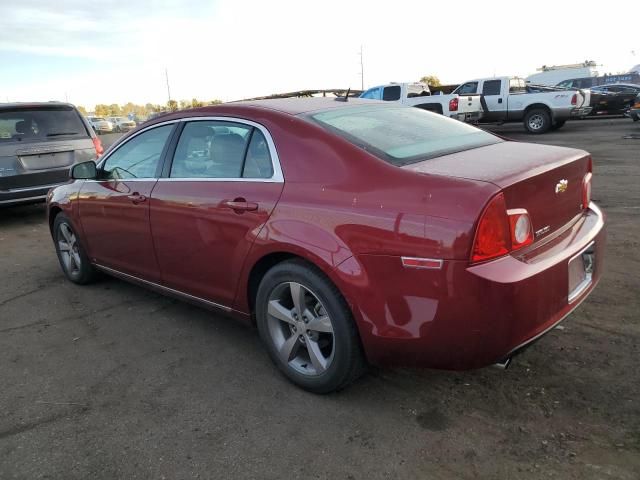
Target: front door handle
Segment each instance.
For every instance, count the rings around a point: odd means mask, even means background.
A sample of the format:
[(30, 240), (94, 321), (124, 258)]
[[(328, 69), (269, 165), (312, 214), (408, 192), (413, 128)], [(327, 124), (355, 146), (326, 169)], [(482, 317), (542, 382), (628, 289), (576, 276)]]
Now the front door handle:
[(127, 197), (132, 203), (137, 205), (138, 204), (146, 201), (147, 197), (138, 193), (139, 192), (135, 192), (132, 194), (127, 196)]
[(230, 208), (238, 213), (246, 211), (254, 211), (258, 209), (258, 204), (254, 202), (248, 202), (243, 198), (237, 198), (233, 200), (225, 200), (223, 203), (224, 206)]

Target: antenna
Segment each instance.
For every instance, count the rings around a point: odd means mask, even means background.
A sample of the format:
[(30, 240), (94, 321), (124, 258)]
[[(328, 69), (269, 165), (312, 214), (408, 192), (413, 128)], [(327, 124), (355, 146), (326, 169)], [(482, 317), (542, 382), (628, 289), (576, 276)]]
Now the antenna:
[(167, 107), (169, 107), (171, 100), (170, 89), (169, 85), (168, 70), (169, 69), (165, 68), (165, 73), (167, 89), (168, 97), (168, 102)]
[(360, 57), (360, 65), (361, 69), (360, 73), (361, 79), (361, 90), (364, 90), (364, 76), (363, 57), (363, 48), (361, 44), (359, 53)]
[(336, 97), (335, 99), (336, 101), (347, 102), (350, 92), (350, 88), (349, 86), (346, 92), (346, 95), (343, 97)]

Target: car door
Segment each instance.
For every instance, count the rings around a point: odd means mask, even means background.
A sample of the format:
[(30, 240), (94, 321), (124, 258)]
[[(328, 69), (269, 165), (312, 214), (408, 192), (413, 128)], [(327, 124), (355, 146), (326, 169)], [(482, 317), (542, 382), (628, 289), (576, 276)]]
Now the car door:
[(171, 135), (176, 123), (149, 128), (129, 139), (108, 155), (99, 165), (99, 179), (86, 181), (80, 190), (79, 211), (84, 235), (92, 261), (102, 266), (156, 283), (160, 280), (159, 271), (154, 252), (149, 222), (149, 199), (160, 173), (162, 162)]
[(506, 119), (507, 107), (507, 102), (502, 93), (502, 79), (494, 79), (492, 80), (485, 80), (482, 85), (482, 93), (485, 104), (485, 110), (484, 119), (491, 121), (500, 121)]
[(185, 123), (176, 146), (171, 163), (152, 193), (150, 218), (155, 247), (163, 282), (166, 287), (227, 307), (232, 306), (242, 265), (254, 240), (269, 217), (282, 191), (283, 179), (273, 141), (264, 127), (248, 121), (216, 119), (194, 120)]

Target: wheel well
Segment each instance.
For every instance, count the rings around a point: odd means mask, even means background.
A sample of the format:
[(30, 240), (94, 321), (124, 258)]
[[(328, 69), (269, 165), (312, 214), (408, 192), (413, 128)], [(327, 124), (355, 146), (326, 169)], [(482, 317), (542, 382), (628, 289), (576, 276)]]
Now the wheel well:
[(249, 277), (247, 287), (247, 296), (251, 313), (253, 312), (255, 305), (255, 301), (260, 283), (267, 271), (277, 264), (287, 260), (296, 259), (305, 260), (301, 257), (287, 252), (275, 252), (262, 257), (252, 268)]
[(536, 109), (541, 109), (546, 110), (548, 114), (549, 114), (551, 119), (553, 119), (553, 114), (551, 110), (547, 105), (543, 104), (532, 104), (525, 109), (524, 115), (526, 116), (531, 110)]
[(57, 207), (52, 207), (49, 213), (49, 228), (51, 233), (53, 233), (53, 227), (55, 220), (56, 216), (62, 211), (61, 208)]

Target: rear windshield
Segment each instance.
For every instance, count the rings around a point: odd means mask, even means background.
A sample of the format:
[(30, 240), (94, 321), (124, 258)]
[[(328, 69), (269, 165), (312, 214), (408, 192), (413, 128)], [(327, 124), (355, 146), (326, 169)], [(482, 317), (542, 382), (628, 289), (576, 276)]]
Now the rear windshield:
[(88, 133), (78, 113), (74, 108), (65, 106), (19, 108), (8, 110), (0, 110), (0, 142), (28, 142), (64, 138), (74, 138), (87, 137)]
[(384, 160), (396, 166), (401, 166), (444, 155), (501, 142), (499, 138), (462, 122), (416, 108), (408, 107), (390, 107), (378, 105), (335, 109), (311, 114), (311, 118), (326, 128)]

